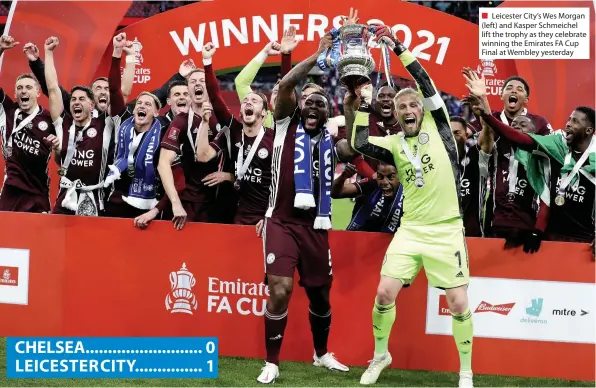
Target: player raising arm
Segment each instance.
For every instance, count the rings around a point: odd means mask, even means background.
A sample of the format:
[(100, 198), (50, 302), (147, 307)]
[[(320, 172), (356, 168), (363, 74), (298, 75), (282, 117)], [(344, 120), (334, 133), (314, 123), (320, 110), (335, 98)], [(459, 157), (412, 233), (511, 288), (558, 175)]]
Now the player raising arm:
[[(540, 195), (542, 202), (538, 217), (542, 222), (534, 233), (539, 242), (542, 238), (542, 233), (544, 229), (549, 240), (588, 243), (594, 241), (595, 187), (596, 181), (594, 177), (596, 168), (595, 163), (596, 142), (594, 138), (595, 113), (593, 108), (582, 106), (576, 108), (571, 114), (565, 126), (564, 137), (557, 133), (546, 136), (523, 132), (522, 127), (529, 120), (523, 116), (517, 116), (510, 127), (493, 116), (480, 100), (471, 96), (466, 100), (495, 131), (526, 152), (527, 157), (522, 158), (523, 154), (518, 150), (515, 156), (526, 161), (529, 182)], [(547, 155), (547, 161), (537, 155), (536, 149)], [(543, 169), (546, 162), (547, 170)], [(550, 203), (554, 201), (555, 207)]]
[(471, 355), (473, 334), (472, 315), (468, 307), (467, 290), (469, 274), (468, 257), (459, 199), (459, 177), (457, 147), (452, 133), (446, 108), (439, 93), (426, 72), (411, 52), (406, 49), (393, 35), (387, 26), (379, 26), (376, 31), (377, 39), (387, 42), (416, 82), (419, 91), (409, 88), (403, 89), (395, 96), (395, 105), (403, 133), (384, 137), (370, 137), (368, 128), (373, 89), (370, 83), (356, 90), (361, 100), (354, 121), (354, 129), (351, 133), (351, 143), (354, 149), (365, 155), (397, 166), (399, 180), (403, 186), (403, 214), (401, 225), (387, 250), (381, 270), (381, 277), (373, 310), (373, 334), (375, 338), (375, 353), (370, 365), (361, 378), (361, 384), (367, 385), (376, 383), (381, 371), (393, 361), (388, 351), (388, 340), (396, 315), (395, 299), (402, 287), (410, 285), (423, 265), (431, 286), (446, 290), (448, 304), (453, 318), (453, 332), (460, 358), (460, 387), (472, 387)]

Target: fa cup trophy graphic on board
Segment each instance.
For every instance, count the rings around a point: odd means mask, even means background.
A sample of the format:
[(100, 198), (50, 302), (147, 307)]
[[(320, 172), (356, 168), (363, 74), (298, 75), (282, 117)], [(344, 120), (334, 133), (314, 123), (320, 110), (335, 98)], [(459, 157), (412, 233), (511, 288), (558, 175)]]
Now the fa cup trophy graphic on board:
[(375, 62), (373, 59), (368, 47), (368, 39), (370, 28), (369, 26), (360, 24), (348, 24), (339, 28), (339, 38), (341, 41), (343, 49), (338, 62), (338, 69), (340, 76), (340, 82), (345, 86), (356, 86), (366, 82), (370, 82), (370, 76), (375, 68)]
[(165, 302), (166, 310), (171, 310), (171, 313), (180, 313), (193, 314), (192, 310), (196, 310), (198, 305), (196, 298), (191, 289), (195, 286), (196, 280), (193, 274), (186, 268), (186, 264), (184, 263), (179, 271), (170, 273), (171, 290), (166, 297)]

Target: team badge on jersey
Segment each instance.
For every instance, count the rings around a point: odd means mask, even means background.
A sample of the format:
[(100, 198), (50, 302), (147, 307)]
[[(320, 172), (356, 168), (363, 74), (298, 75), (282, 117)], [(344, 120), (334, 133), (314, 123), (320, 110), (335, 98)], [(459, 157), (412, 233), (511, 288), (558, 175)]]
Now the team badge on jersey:
[(38, 128), (42, 131), (46, 131), (48, 129), (48, 125), (47, 122), (43, 121), (42, 121), (38, 123)]
[(87, 134), (89, 138), (93, 138), (97, 136), (97, 130), (93, 128), (89, 128), (87, 132)]
[(429, 136), (427, 133), (423, 132), (421, 132), (418, 136), (418, 142), (422, 145), (427, 144), (429, 140)]
[(268, 158), (266, 157), (270, 154), (268, 154), (268, 150), (265, 148), (260, 148), (258, 152), (258, 156), (262, 159)]
[(275, 260), (275, 255), (274, 253), (270, 253), (270, 255), (269, 253), (266, 259), (267, 264), (273, 264), (273, 263)]

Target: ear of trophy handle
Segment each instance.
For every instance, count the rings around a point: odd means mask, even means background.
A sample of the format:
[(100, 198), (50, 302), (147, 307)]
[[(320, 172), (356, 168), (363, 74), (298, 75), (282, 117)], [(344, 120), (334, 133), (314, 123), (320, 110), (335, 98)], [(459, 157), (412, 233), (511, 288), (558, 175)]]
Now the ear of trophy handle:
[(171, 272), (170, 275), (171, 289), (174, 290), (177, 286), (177, 273), (175, 272)]

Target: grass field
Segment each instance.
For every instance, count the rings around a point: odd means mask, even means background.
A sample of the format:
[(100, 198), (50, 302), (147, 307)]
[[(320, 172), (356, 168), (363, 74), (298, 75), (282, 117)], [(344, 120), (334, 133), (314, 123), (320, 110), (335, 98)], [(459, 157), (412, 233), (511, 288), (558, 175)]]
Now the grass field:
[(332, 225), (334, 230), (345, 230), (351, 219), (352, 211), (354, 204), (350, 199), (334, 199), (332, 202)]
[[(257, 386), (256, 378), (263, 364), (262, 360), (231, 358), (219, 358), (219, 378), (206, 380), (194, 379), (6, 379), (6, 342), (4, 338), (0, 338), (0, 386), (5, 387), (137, 387), (158, 387), (171, 386), (188, 387), (217, 386)], [(358, 386), (360, 377), (365, 368), (359, 367), (354, 367), (347, 373), (333, 372), (314, 367), (309, 363), (283, 362), (280, 369), (283, 376), (276, 382), (276, 386), (323, 387)], [(385, 370), (376, 386), (387, 387), (405, 386), (414, 387), (428, 387), (432, 386), (457, 387), (458, 375), (454, 373), (447, 373), (420, 371), (407, 371), (395, 369)], [(594, 387), (594, 382), (578, 382), (559, 380), (543, 379), (514, 378), (497, 376), (477, 375), (475, 379), (475, 386), (508, 387)]]

